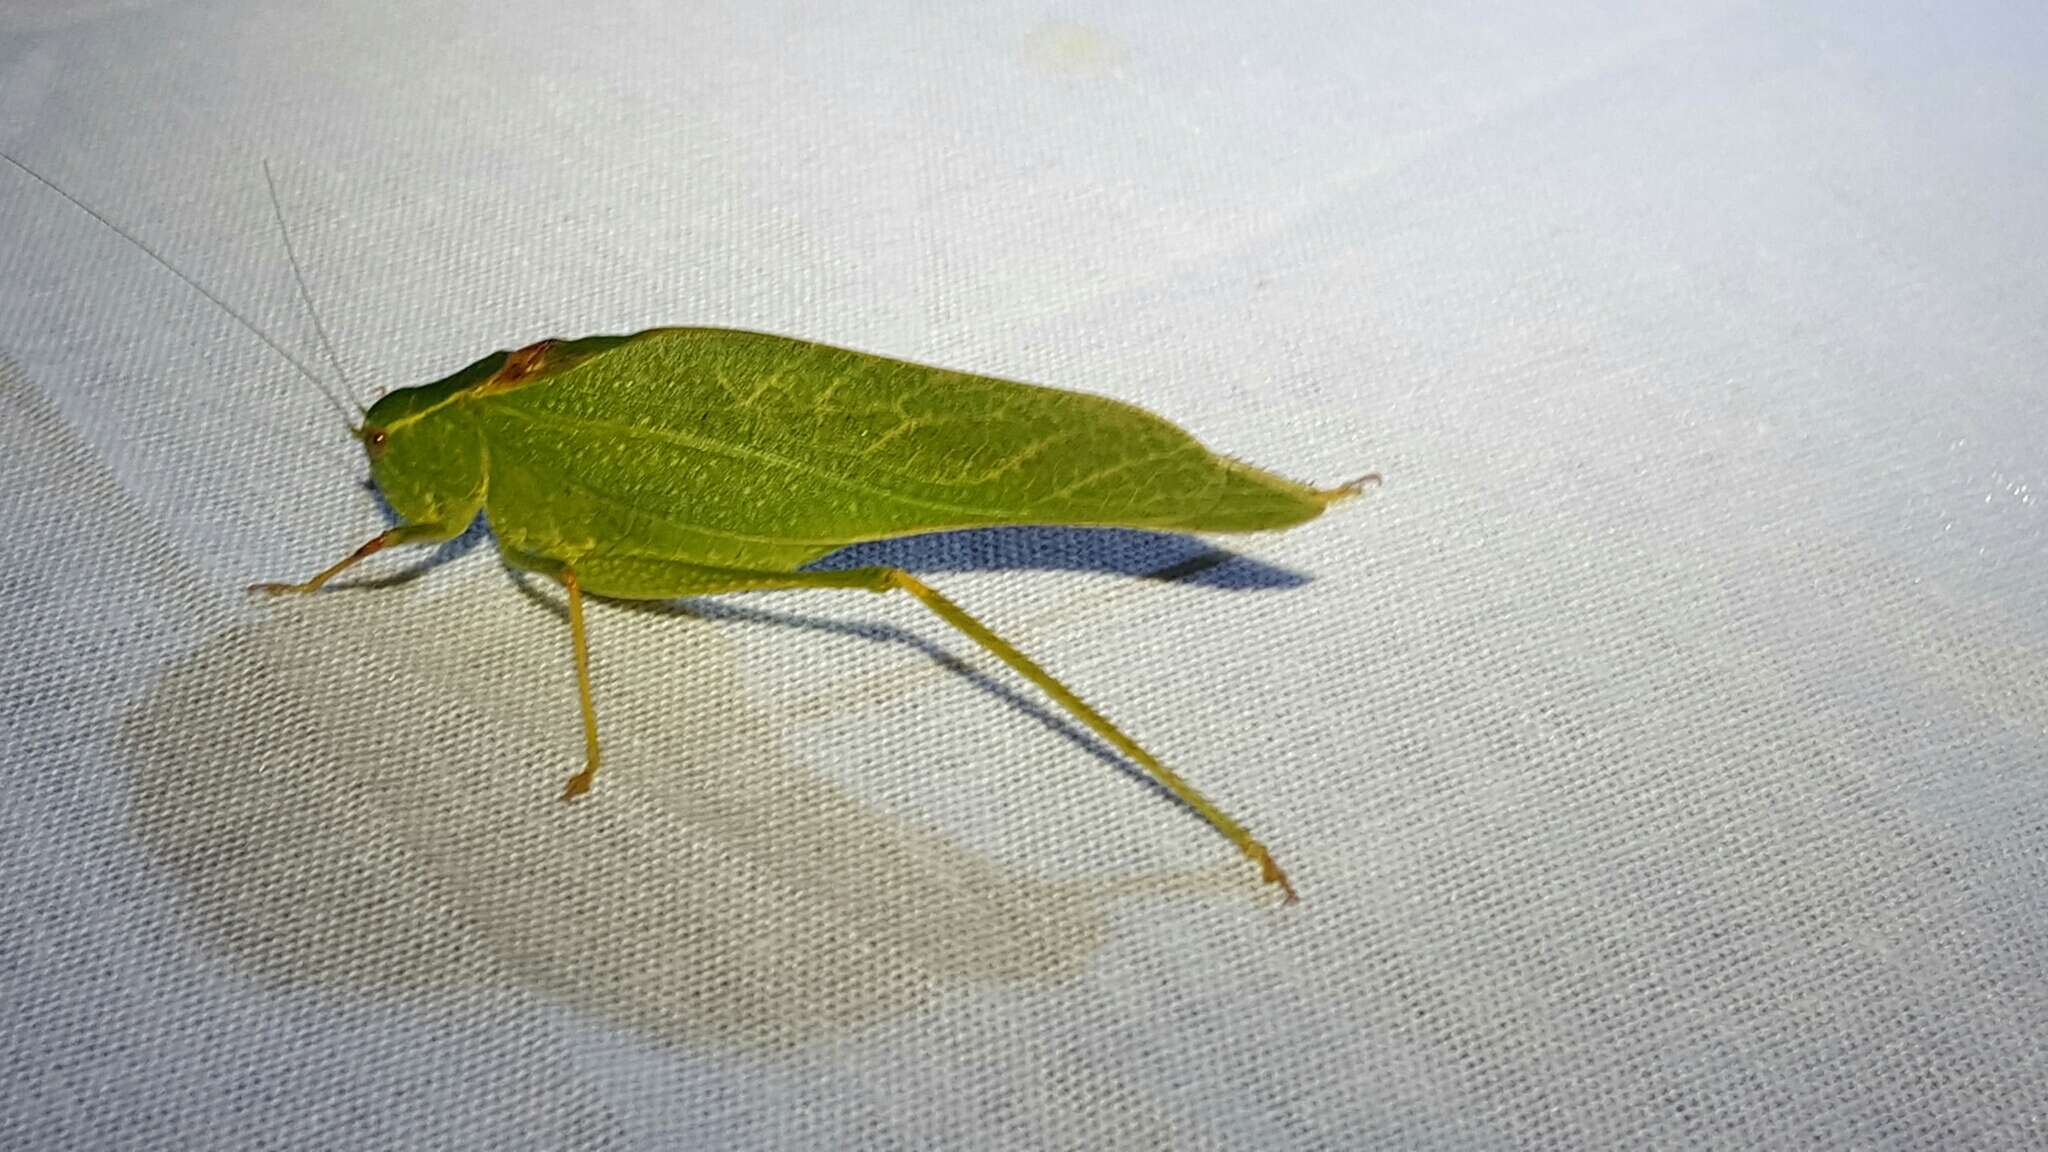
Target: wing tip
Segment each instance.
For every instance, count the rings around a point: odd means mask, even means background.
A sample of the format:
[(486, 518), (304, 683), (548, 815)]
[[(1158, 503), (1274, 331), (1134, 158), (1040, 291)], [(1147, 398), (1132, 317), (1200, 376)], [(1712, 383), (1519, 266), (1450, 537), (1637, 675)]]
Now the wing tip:
[(1335, 503), (1361, 496), (1369, 489), (1376, 489), (1382, 486), (1384, 482), (1381, 473), (1371, 472), (1330, 489), (1316, 490), (1314, 496), (1325, 507)]

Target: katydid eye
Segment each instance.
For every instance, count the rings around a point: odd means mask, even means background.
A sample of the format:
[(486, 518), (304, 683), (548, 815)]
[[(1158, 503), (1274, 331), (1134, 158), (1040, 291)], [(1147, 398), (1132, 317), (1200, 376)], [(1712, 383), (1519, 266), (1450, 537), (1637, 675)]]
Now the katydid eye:
[(369, 454), (374, 457), (381, 454), (386, 445), (388, 436), (385, 430), (376, 428), (367, 428), (362, 431), (361, 437)]

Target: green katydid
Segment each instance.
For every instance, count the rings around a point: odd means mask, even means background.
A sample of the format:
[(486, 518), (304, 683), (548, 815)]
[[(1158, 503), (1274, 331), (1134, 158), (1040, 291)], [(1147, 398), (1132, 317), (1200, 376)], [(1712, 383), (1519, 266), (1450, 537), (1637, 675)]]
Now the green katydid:
[(401, 521), (305, 582), (256, 584), (263, 593), (312, 593), (361, 560), (394, 545), (451, 540), (484, 515), (506, 564), (559, 581), (565, 589), (585, 748), (584, 767), (567, 781), (565, 801), (588, 791), (601, 761), (582, 598), (657, 600), (731, 592), (808, 588), (902, 590), (1023, 676), (1202, 816), (1293, 900), (1294, 889), (1268, 850), (1244, 828), (1022, 652), (910, 573), (890, 566), (815, 571), (809, 563), (858, 542), (993, 525), (1114, 527), (1197, 533), (1234, 533), (1291, 528), (1378, 479), (1374, 476), (1318, 490), (1211, 452), (1182, 429), (1143, 409), (1102, 397), (936, 368), (786, 337), (720, 328), (657, 328), (629, 335), (546, 341), (486, 356), (440, 381), (385, 393), (354, 427), (375, 483)]

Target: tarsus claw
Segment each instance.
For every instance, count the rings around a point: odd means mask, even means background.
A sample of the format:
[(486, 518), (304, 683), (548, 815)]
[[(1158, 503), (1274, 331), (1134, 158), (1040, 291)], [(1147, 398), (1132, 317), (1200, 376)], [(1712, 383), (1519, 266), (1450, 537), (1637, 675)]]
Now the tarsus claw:
[(1269, 853), (1261, 846), (1256, 846), (1250, 855), (1261, 865), (1263, 882), (1279, 885), (1284, 894), (1284, 903), (1296, 903), (1299, 898), (1288, 879)]

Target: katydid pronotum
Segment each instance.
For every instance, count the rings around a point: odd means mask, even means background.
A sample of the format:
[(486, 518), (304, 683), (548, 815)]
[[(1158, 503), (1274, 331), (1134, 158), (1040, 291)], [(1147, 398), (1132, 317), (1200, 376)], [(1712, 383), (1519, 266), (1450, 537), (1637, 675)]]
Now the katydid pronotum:
[[(1115, 527), (1191, 533), (1253, 532), (1294, 527), (1378, 480), (1377, 475), (1319, 490), (1213, 453), (1175, 425), (1145, 410), (1106, 398), (930, 367), (792, 338), (719, 328), (657, 328), (630, 335), (540, 341), (511, 352), (495, 352), (434, 383), (387, 392), (353, 425), (376, 485), (400, 521), (305, 582), (255, 584), (261, 593), (312, 593), (363, 559), (395, 545), (452, 540), (484, 515), (506, 564), (554, 579), (564, 587), (585, 747), (584, 764), (562, 791), (565, 801), (589, 790), (601, 759), (585, 628), (584, 596), (653, 601), (729, 592), (813, 588), (903, 591), (1021, 675), (1201, 815), (1292, 901), (1294, 889), (1264, 844), (1024, 653), (902, 568), (811, 569), (810, 563), (856, 542), (996, 525)], [(111, 221), (9, 156), (5, 158), (137, 246), (319, 383), (318, 379), (239, 314)]]

